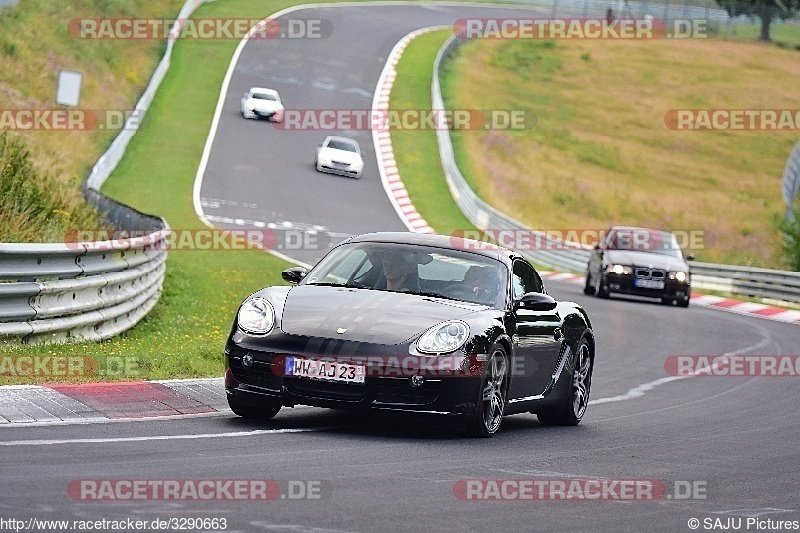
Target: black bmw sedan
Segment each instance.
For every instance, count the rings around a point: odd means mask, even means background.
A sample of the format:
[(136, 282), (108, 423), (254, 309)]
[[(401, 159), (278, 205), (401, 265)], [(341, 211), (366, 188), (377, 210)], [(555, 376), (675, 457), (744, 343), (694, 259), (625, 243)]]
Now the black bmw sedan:
[(595, 353), (595, 339), (588, 316), (576, 303), (558, 302), (548, 295), (536, 270), (519, 254), (496, 246), (453, 237), (407, 233), (375, 233), (350, 238), (330, 251), (310, 272), (298, 266), (283, 272), (283, 278), (292, 285), (267, 287), (246, 298), (238, 310), (225, 348), (227, 400), (233, 412), (243, 417), (270, 419), (284, 406), (307, 405), (320, 407), (408, 411), (460, 418), (474, 435), (489, 437), (497, 431), (504, 415), (526, 412), (536, 413), (541, 423), (553, 425), (576, 425), (582, 420), (588, 404)]
[(691, 281), (689, 268), (674, 234), (660, 230), (628, 226), (613, 226), (595, 246), (587, 265), (584, 293), (589, 295), (594, 294), (601, 298), (606, 298), (612, 293), (658, 298), (665, 304), (676, 304), (681, 307), (688, 307), (691, 295)]

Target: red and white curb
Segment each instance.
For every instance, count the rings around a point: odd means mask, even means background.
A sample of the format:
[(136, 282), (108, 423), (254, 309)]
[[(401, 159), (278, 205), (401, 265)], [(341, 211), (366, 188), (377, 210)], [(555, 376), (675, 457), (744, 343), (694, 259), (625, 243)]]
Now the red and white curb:
[[(389, 129), (373, 129), (373, 139), (376, 150), (376, 156), (383, 186), (390, 201), (401, 219), (411, 232), (434, 234), (434, 230), (422, 217), (417, 211), (413, 204), (398, 172)], [(397, 76), (396, 67), (407, 45), (415, 38), (426, 33), (444, 28), (445, 27), (429, 27), (409, 33), (395, 45), (388, 57), (378, 82), (372, 105), (373, 112), (384, 113), (388, 112), (391, 89)]]
[(24, 385), (0, 387), (0, 428), (20, 425), (70, 423), (83, 423), (130, 419), (194, 415), (213, 413), (228, 410), (222, 378), (137, 382), (73, 384), (56, 384), (45, 386)]
[[(692, 293), (691, 301), (692, 305), (726, 311), (749, 316), (789, 323), (800, 324), (800, 311), (787, 309), (770, 305), (751, 302), (747, 302), (725, 297), (696, 293)], [(584, 284), (585, 276), (569, 273), (544, 272), (540, 271), (542, 278), (555, 281), (561, 281), (578, 284)]]

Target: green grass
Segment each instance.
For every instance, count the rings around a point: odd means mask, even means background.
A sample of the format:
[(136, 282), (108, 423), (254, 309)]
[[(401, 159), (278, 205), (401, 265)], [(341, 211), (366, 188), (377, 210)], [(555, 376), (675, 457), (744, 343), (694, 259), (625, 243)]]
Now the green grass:
[[(17, 5), (0, 10), (0, 110), (64, 109), (54, 103), (58, 74), (63, 68), (83, 74), (79, 110), (119, 110), (132, 109), (164, 51), (165, 43), (154, 40), (92, 40), (78, 38), (68, 31), (68, 22), (75, 19), (140, 17), (145, 18), (168, 18), (177, 13), (182, 0), (130, 0), (123, 2), (104, 2), (28, 0)], [(10, 174), (4, 165), (0, 170), (0, 181), (23, 181), (0, 190), (0, 242), (60, 242), (69, 230), (100, 227), (96, 214), (85, 206), (81, 192), (82, 179), (116, 134), (113, 130), (18, 130), (7, 132), (10, 141), (30, 153), (27, 177)], [(20, 194), (9, 192), (12, 187), (29, 189), (23, 194), (30, 200), (34, 194), (37, 201), (20, 202)]]
[(69, 230), (76, 227), (87, 228), (100, 228), (101, 222), (98, 213), (85, 202), (81, 196), (64, 187), (58, 178), (51, 174), (46, 174), (33, 164), (33, 158), (21, 137), (9, 135), (9, 131), (1, 131), (0, 136), (0, 196), (3, 200), (0, 210), (0, 242), (61, 241)]
[[(451, 234), (473, 227), (460, 210), (450, 194), (440, 162), (436, 131), (431, 129), (395, 130), (390, 133), (399, 173), (417, 210), (424, 219), (440, 234)], [(389, 107), (394, 110), (423, 110), (431, 108), (430, 90), (432, 81), (433, 63), (440, 47), (452, 33), (449, 29), (417, 36), (405, 50), (396, 68), (398, 75), (392, 89)]]
[(715, 39), (634, 42), (573, 40), (544, 41), (470, 41), (463, 46), (446, 70), (442, 89), (448, 109), (486, 108), (519, 110), (535, 119), (535, 126), (518, 130), (456, 131), (458, 165), (479, 196), (502, 211), (536, 229), (581, 229), (600, 231), (613, 224), (631, 224), (675, 230), (704, 231), (706, 247), (692, 250), (700, 261), (785, 268), (778, 223), (785, 209), (779, 186), (786, 159), (798, 137), (796, 131), (676, 131), (665, 126), (665, 115), (674, 109), (791, 109), (800, 68), (798, 52), (755, 41)]
[[(770, 36), (774, 43), (779, 47), (800, 50), (800, 24), (779, 22), (772, 22), (770, 29)], [(731, 39), (738, 39), (751, 41), (759, 39), (760, 33), (760, 24), (737, 24), (720, 32), (721, 36)]]

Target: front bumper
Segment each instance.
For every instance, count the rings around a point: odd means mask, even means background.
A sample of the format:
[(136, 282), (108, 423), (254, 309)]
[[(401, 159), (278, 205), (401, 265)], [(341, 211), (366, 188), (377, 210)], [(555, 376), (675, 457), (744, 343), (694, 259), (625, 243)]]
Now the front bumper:
[[(482, 365), (469, 357), (471, 366), (452, 370), (449, 362), (441, 369), (433, 371), (413, 367), (407, 363), (409, 356), (378, 356), (360, 360), (356, 358), (351, 362), (367, 366), (364, 384), (346, 383), (299, 377), (286, 376), (283, 369), (286, 354), (257, 351), (230, 344), (226, 349), (225, 389), (228, 395), (235, 396), (239, 401), (258, 406), (259, 401), (279, 399), (284, 406), (305, 405), (330, 408), (392, 410), (453, 415), (471, 415), (475, 413), (480, 395)], [(461, 354), (454, 356), (454, 361), (463, 361), (466, 356)], [(314, 358), (306, 353), (301, 357)], [(342, 358), (335, 358), (341, 362), (348, 362)], [(249, 366), (243, 362), (246, 355)], [(412, 385), (412, 376), (420, 376), (415, 378)]]
[(318, 170), (328, 173), (341, 175), (353, 177), (360, 177), (363, 169), (353, 168), (350, 166), (346, 167), (333, 165), (327, 165), (319, 162), (318, 166)]
[(656, 288), (640, 285), (642, 282), (632, 274), (616, 274), (612, 272), (605, 273), (605, 284), (610, 292), (639, 296), (658, 298), (682, 300), (688, 298), (690, 294), (690, 283), (687, 281), (681, 282), (667, 278), (663, 280), (664, 286)]

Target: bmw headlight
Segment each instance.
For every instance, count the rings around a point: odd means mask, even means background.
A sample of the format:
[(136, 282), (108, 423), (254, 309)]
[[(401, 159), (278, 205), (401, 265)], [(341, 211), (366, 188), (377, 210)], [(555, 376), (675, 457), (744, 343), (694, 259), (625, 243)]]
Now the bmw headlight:
[(607, 271), (618, 275), (627, 274), (631, 274), (632, 271), (630, 267), (622, 265), (616, 264), (607, 266)]
[(274, 310), (271, 304), (264, 298), (256, 297), (244, 302), (240, 308), (237, 317), (237, 321), (239, 328), (248, 333), (259, 335), (264, 335), (270, 332), (274, 326), (275, 320)]
[(436, 325), (425, 332), (418, 340), (416, 344), (419, 351), (424, 353), (439, 354), (448, 353), (456, 350), (462, 346), (468, 338), (469, 334), (469, 326), (462, 321), (452, 320)]
[(670, 272), (669, 277), (678, 281), (679, 282), (683, 282), (687, 280), (688, 278), (688, 273), (682, 271), (679, 271), (675, 272)]

